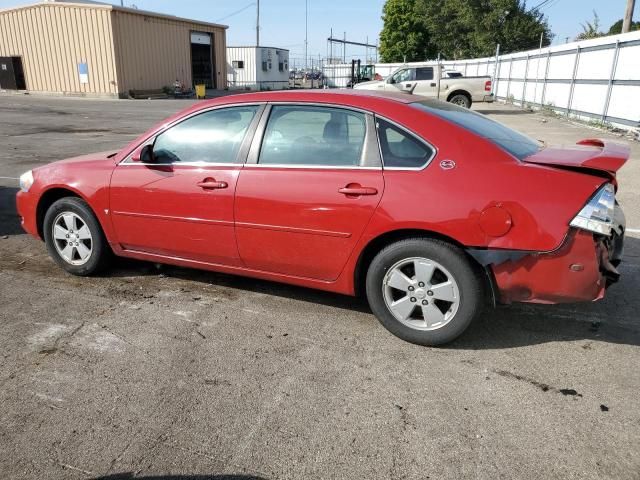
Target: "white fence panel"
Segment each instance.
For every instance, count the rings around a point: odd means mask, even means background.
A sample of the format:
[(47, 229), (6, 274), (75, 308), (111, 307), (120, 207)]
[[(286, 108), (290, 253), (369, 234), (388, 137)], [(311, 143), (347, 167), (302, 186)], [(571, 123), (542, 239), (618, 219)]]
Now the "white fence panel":
[(574, 87), (573, 99), (571, 107), (573, 110), (585, 112), (603, 112), (607, 95), (608, 85), (590, 84), (576, 84)]
[(575, 65), (576, 53), (571, 53), (571, 54), (552, 56), (549, 60), (549, 67), (547, 75), (547, 79), (570, 79), (572, 78)]
[(640, 76), (640, 45), (633, 46), (622, 48), (619, 52), (615, 75), (615, 80), (637, 80)]
[(615, 48), (612, 49), (581, 52), (576, 77), (584, 79), (609, 79), (612, 64), (615, 54)]
[(524, 79), (526, 74), (527, 62), (526, 58), (521, 60), (517, 60), (513, 61), (511, 73), (511, 78)]
[(629, 119), (637, 125), (640, 124), (640, 88), (636, 85), (614, 85), (612, 89), (610, 103), (608, 111), (608, 116), (620, 118)]
[(548, 83), (546, 86), (544, 102), (547, 105), (554, 107), (558, 107), (561, 109), (565, 109), (568, 107), (568, 103), (571, 89), (569, 84), (553, 83)]

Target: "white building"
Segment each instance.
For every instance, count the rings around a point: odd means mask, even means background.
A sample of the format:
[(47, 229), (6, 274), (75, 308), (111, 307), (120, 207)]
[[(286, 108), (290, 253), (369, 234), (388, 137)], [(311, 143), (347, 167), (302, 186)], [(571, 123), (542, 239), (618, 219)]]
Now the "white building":
[(254, 47), (227, 47), (227, 76), (229, 89), (256, 90), (272, 90), (285, 89), (289, 87), (289, 50), (262, 46)]

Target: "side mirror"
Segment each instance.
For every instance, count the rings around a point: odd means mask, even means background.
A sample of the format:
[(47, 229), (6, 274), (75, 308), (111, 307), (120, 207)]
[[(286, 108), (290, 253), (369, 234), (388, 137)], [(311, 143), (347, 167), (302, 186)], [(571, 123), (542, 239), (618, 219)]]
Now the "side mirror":
[(135, 150), (131, 157), (132, 162), (149, 163), (153, 163), (153, 145), (147, 144)]

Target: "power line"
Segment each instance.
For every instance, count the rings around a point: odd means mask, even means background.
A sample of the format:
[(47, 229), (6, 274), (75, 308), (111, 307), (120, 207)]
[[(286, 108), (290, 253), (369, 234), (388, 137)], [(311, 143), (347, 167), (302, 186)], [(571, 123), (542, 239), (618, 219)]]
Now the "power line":
[(219, 22), (236, 15), (248, 9), (256, 4), (257, 3), (253, 2), (244, 7), (230, 14), (216, 20), (215, 21), (215, 22)]
[(561, 0), (551, 0), (551, 2), (544, 6), (544, 9), (548, 9), (556, 5)]
[(544, 0), (537, 5), (530, 10), (536, 10), (541, 8), (546, 4), (547, 4), (552, 0)]

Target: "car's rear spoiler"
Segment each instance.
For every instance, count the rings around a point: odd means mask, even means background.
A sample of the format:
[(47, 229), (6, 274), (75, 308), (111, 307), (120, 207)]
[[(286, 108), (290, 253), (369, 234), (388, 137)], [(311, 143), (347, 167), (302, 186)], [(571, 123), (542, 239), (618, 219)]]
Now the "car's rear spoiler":
[(630, 153), (630, 149), (627, 145), (608, 141), (601, 139), (585, 139), (577, 142), (577, 147), (548, 147), (524, 159), (525, 162), (581, 170), (588, 170), (605, 172), (613, 177), (616, 173), (628, 160)]

